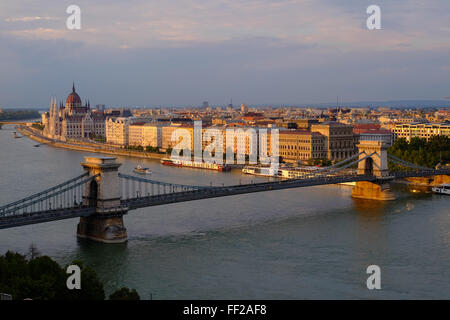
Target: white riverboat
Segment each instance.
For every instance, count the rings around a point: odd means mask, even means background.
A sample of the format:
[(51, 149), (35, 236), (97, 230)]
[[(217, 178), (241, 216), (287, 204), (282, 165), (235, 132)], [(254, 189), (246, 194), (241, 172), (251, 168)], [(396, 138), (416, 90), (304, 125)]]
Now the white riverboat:
[(432, 188), (432, 190), (434, 193), (450, 195), (450, 183), (448, 184), (443, 184)]
[(186, 161), (179, 159), (174, 159), (164, 158), (160, 160), (163, 165), (169, 166), (180, 167), (184, 167), (200, 169), (213, 170), (221, 172), (227, 172), (231, 171), (231, 166), (224, 164), (210, 163), (208, 162)]
[(279, 172), (277, 167), (273, 168), (272, 167), (252, 166), (245, 166), (242, 170), (243, 174), (248, 174), (260, 176), (277, 177), (279, 176)]
[(280, 177), (288, 179), (294, 179), (303, 178), (306, 176), (311, 175), (318, 172), (320, 168), (315, 166), (303, 166), (299, 167), (285, 167), (280, 168), (279, 173), (280, 171)]

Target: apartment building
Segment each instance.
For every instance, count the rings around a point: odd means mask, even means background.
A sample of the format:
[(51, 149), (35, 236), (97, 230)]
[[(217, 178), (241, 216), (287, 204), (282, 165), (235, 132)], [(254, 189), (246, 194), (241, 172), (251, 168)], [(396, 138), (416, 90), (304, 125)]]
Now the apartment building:
[(121, 117), (113, 118), (115, 117), (109, 117), (105, 122), (106, 141), (109, 143), (118, 145), (125, 146), (129, 144), (129, 127), (133, 122), (133, 118)]
[(325, 157), (332, 161), (341, 159), (345, 159), (350, 157), (356, 154), (356, 150), (357, 136), (354, 135), (352, 126), (344, 124), (337, 122), (326, 122), (318, 124), (311, 124), (311, 131), (319, 133), (325, 137), (325, 147), (326, 153)]
[(172, 125), (167, 125), (162, 127), (161, 130), (161, 147), (164, 149), (173, 148), (183, 139), (181, 138), (180, 137), (178, 141), (172, 141), (172, 135), (175, 131), (176, 130), (180, 129), (185, 130), (189, 133), (191, 140), (191, 152), (193, 152), (194, 148), (194, 126), (192, 125), (180, 124), (170, 124)]
[(396, 138), (404, 138), (408, 141), (415, 137), (424, 138), (428, 141), (430, 137), (437, 135), (442, 135), (450, 137), (450, 123), (414, 123), (410, 124), (404, 124), (396, 125), (393, 129), (394, 134)]
[(320, 133), (302, 130), (285, 130), (279, 132), (279, 153), (283, 160), (283, 161), (296, 163), (300, 160), (307, 160), (325, 158), (327, 157), (327, 152), (325, 142), (325, 137)]
[[(205, 150), (206, 147), (214, 143), (214, 137), (208, 137), (207, 131), (211, 132), (214, 130), (220, 132), (222, 148), (223, 153), (226, 154), (229, 148), (232, 153), (236, 154), (241, 151), (244, 155), (249, 155), (254, 154), (259, 155), (260, 151), (260, 148), (264, 148), (265, 154), (270, 157), (271, 153), (271, 132), (270, 128), (244, 127), (211, 126), (202, 128), (202, 150)], [(193, 154), (194, 146), (194, 127), (187, 125), (172, 125), (161, 127), (161, 144), (163, 149), (172, 148), (179, 143), (172, 140), (172, 135), (175, 130), (180, 129), (184, 129), (188, 131), (191, 137), (191, 151)], [(137, 131), (133, 134), (139, 135), (139, 129), (132, 129)], [(265, 146), (261, 144), (265, 141)], [(132, 134), (130, 130), (130, 137)]]
[(147, 146), (156, 147), (162, 147), (162, 126), (155, 123), (150, 123), (140, 122), (138, 123), (134, 123), (129, 126), (129, 145), (147, 147)]

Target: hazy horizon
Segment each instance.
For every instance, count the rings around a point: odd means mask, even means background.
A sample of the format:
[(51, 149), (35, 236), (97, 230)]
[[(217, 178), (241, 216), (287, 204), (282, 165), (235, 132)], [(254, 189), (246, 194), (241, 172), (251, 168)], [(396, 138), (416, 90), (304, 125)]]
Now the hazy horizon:
[[(368, 101), (346, 102), (340, 102), (338, 106), (343, 107), (354, 108), (377, 107), (388, 107), (396, 109), (421, 108), (450, 108), (450, 100), (395, 100), (393, 101)], [(271, 107), (275, 108), (288, 107), (306, 108), (310, 107), (315, 108), (329, 108), (336, 107), (336, 102), (329, 102), (327, 103), (316, 103), (306, 104), (302, 103), (292, 104), (263, 104), (265, 103), (258, 104), (246, 105), (250, 108), (262, 107), (263, 108)], [(166, 108), (201, 108), (201, 102), (196, 105), (168, 105), (152, 106), (148, 105), (134, 106), (130, 106), (106, 105), (106, 108), (145, 108), (149, 109)], [(47, 110), (50, 106), (0, 106), (0, 109), (6, 109), (4, 110), (15, 109)], [(228, 105), (222, 105), (210, 104), (210, 107), (214, 108), (219, 106), (224, 108)], [(233, 108), (239, 108), (241, 104), (233, 104)], [(91, 104), (91, 108), (95, 108), (95, 105)]]

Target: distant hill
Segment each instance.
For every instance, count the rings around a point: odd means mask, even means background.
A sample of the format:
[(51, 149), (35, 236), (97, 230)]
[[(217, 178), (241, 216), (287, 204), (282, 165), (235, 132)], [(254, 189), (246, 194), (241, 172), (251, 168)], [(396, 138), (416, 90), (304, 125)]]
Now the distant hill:
[(5, 110), (4, 108), (0, 114), (0, 120), (5, 121), (20, 120), (33, 119), (37, 119), (41, 117), (40, 113), (36, 110), (20, 110), (14, 109)]

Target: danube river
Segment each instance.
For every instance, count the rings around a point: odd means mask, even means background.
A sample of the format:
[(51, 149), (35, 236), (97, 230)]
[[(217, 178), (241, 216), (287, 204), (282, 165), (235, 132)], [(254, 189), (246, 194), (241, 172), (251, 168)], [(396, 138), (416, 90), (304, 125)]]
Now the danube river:
[[(320, 186), (218, 198), (154, 207), (133, 211), (124, 217), (129, 239), (126, 244), (108, 245), (78, 240), (75, 234), (78, 218), (10, 229), (0, 230), (0, 254), (10, 250), (25, 253), (33, 242), (42, 254), (48, 255), (64, 265), (78, 258), (95, 269), (104, 283), (108, 294), (117, 288), (124, 286), (137, 289), (142, 298), (165, 299), (369, 299), (450, 299), (450, 197), (427, 193), (411, 193), (400, 187), (394, 189), (399, 200), (387, 203), (352, 199), (350, 186)], [(48, 146), (32, 147), (37, 143), (26, 138), (14, 139), (11, 126), (6, 126), (0, 132), (0, 204), (5, 204), (57, 184), (82, 173), (81, 162), (86, 153), (53, 148)], [(161, 166), (158, 161), (119, 158), (121, 172), (131, 174), (134, 167), (139, 164), (150, 167), (153, 172), (152, 179), (185, 184), (210, 185), (234, 184), (267, 179), (243, 175), (238, 171), (227, 173)], [(366, 286), (366, 267), (374, 264), (381, 267), (381, 290), (368, 290)]]

